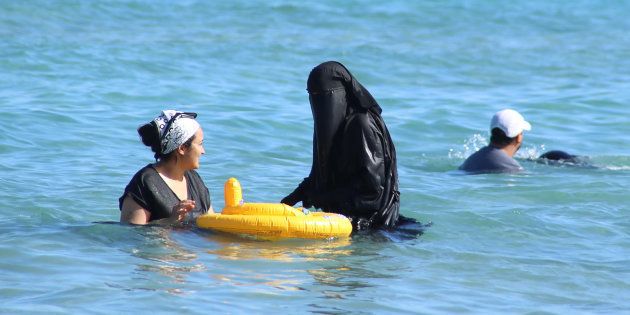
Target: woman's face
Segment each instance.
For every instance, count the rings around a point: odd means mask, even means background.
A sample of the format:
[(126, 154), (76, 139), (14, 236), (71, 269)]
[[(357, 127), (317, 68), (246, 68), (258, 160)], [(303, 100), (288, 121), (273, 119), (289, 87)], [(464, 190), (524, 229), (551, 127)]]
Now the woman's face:
[(183, 163), (184, 168), (189, 169), (195, 169), (199, 168), (200, 163), (199, 162), (201, 155), (205, 154), (205, 150), (203, 146), (203, 142), (204, 138), (203, 132), (201, 128), (199, 128), (193, 137), (193, 139), (190, 147), (185, 148), (185, 152), (183, 156)]

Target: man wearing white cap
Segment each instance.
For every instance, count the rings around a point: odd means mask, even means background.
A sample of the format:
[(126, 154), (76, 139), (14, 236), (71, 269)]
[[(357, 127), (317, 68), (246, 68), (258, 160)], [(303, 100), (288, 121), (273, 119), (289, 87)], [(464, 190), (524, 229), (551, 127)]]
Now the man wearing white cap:
[(510, 109), (505, 109), (496, 113), (493, 117), (490, 124), (491, 136), (490, 144), (471, 155), (458, 169), (474, 174), (485, 173), (516, 172), (523, 170), (521, 166), (513, 157), (520, 147), (523, 139), (523, 131), (527, 131), (531, 130), (531, 124), (525, 120), (521, 114), (514, 110)]

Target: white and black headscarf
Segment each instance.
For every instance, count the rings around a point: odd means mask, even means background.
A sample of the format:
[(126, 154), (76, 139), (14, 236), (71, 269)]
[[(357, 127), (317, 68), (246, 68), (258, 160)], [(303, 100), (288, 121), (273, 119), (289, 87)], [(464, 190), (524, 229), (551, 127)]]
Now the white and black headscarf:
[(197, 115), (196, 113), (189, 113), (172, 110), (164, 110), (161, 114), (152, 121), (157, 127), (160, 139), (161, 149), (161, 154), (166, 155), (170, 153), (190, 139), (197, 131), (200, 127), (200, 125), (195, 119)]

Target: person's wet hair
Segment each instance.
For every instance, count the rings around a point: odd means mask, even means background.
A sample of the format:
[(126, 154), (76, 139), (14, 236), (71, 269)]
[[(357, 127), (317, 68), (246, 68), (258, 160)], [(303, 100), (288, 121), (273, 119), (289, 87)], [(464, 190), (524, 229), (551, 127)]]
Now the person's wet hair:
[(516, 137), (513, 138), (507, 137), (505, 133), (499, 128), (493, 128), (491, 132), (491, 136), (490, 143), (495, 146), (499, 148), (501, 148), (505, 147), (513, 142)]
[(575, 158), (576, 156), (563, 151), (557, 150), (554, 150), (546, 152), (539, 157), (540, 159), (557, 160), (570, 160)]
[(553, 150), (546, 152), (539, 156), (538, 160), (542, 162), (566, 163), (575, 164), (585, 164), (585, 161), (580, 159), (578, 156), (570, 154), (564, 151), (558, 150)]

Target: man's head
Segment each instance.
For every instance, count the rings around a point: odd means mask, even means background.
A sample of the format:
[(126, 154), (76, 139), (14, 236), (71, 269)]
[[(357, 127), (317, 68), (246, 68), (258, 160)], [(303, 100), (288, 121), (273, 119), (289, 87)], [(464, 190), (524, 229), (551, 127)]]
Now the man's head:
[(511, 145), (515, 146), (514, 152), (516, 152), (522, 143), (523, 131), (527, 131), (531, 130), (531, 124), (525, 120), (521, 114), (514, 110), (510, 109), (505, 109), (496, 113), (492, 118), (490, 126), (491, 134), (491, 144), (499, 148), (504, 148)]

